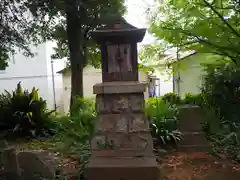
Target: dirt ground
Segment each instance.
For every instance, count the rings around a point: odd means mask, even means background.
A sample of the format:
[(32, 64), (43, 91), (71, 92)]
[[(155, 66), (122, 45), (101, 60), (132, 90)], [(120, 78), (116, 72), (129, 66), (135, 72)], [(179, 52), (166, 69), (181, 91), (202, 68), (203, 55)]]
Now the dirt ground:
[[(202, 153), (194, 153), (188, 154), (186, 153), (176, 152), (159, 159), (161, 162), (159, 164), (160, 175), (159, 180), (240, 180), (240, 164), (234, 164), (226, 160), (221, 160), (215, 157)], [(69, 169), (73, 169), (78, 168), (77, 163), (71, 160), (67, 160), (62, 164)], [(75, 180), (74, 176), (72, 179), (70, 180)]]
[(240, 164), (233, 164), (226, 160), (220, 160), (216, 158), (203, 153), (195, 153), (189, 154), (183, 153), (177, 152), (179, 153), (174, 153), (165, 157), (160, 164), (160, 171), (161, 177), (158, 179), (165, 180), (240, 180)]

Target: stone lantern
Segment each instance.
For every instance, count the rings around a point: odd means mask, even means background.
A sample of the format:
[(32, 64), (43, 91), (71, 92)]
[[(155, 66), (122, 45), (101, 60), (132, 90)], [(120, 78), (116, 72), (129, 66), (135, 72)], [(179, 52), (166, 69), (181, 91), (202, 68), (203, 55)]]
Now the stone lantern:
[(102, 61), (102, 82), (93, 86), (93, 91), (96, 95), (96, 100), (97, 120), (94, 134), (91, 141), (91, 156), (85, 172), (85, 178), (89, 180), (158, 180), (158, 168), (155, 156), (153, 152), (153, 144), (149, 126), (149, 121), (144, 114), (144, 94), (147, 84), (138, 82), (137, 43), (142, 41), (147, 29), (139, 29), (129, 24), (122, 18), (120, 19), (108, 25), (104, 28), (96, 30), (92, 35), (94, 40), (101, 45)]

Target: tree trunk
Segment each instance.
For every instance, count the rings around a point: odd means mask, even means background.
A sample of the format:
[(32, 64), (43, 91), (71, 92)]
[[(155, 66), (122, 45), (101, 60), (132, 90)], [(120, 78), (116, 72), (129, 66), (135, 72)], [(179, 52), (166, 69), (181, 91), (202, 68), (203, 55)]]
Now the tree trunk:
[[(73, 5), (66, 10), (67, 30), (68, 43), (70, 55), (71, 69), (71, 91), (70, 110), (70, 112), (74, 101), (75, 96), (83, 97), (83, 77), (84, 57), (84, 52), (82, 51), (81, 32), (80, 25), (80, 21), (77, 14), (77, 5), (71, 4)], [(76, 0), (75, 0), (75, 4), (76, 2)]]

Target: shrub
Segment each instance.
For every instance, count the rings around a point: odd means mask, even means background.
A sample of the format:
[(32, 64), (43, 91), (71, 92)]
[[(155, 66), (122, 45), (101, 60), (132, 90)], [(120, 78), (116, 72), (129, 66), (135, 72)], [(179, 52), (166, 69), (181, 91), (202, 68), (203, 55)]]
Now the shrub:
[(83, 112), (87, 112), (95, 115), (96, 114), (95, 107), (95, 100), (92, 98), (82, 98), (77, 96), (77, 97), (74, 98), (74, 100), (73, 104), (71, 108), (71, 115), (74, 116), (78, 115), (79, 113), (81, 114)]
[(178, 131), (178, 111), (176, 107), (177, 106), (171, 105), (172, 104), (166, 102), (166, 103), (160, 98), (149, 98), (146, 104), (146, 108), (145, 112), (147, 116), (150, 120), (151, 132), (154, 139), (155, 137), (155, 146), (160, 146), (165, 147), (172, 146), (176, 146), (178, 142), (182, 139), (182, 135), (183, 134)]
[[(207, 73), (204, 77), (204, 82), (202, 90), (202, 95), (204, 98), (204, 108), (212, 114), (212, 117), (217, 117), (217, 119), (213, 118), (208, 118), (207, 122), (209, 126), (210, 124), (209, 136), (213, 143), (216, 151), (220, 152), (225, 154), (232, 159), (240, 161), (240, 155), (238, 152), (240, 148), (239, 137), (240, 139), (240, 119), (239, 121), (240, 113), (239, 109), (240, 105), (240, 99), (239, 101), (240, 93), (240, 65), (230, 62), (219, 62), (221, 63), (210, 65), (206, 65), (205, 69)], [(233, 146), (235, 150), (233, 150)]]
[(203, 95), (201, 93), (197, 94), (186, 93), (184, 97), (183, 101), (185, 104), (189, 104), (201, 106), (203, 105), (203, 100), (204, 102)]
[(30, 94), (26, 89), (24, 92), (19, 81), (16, 90), (11, 93), (7, 91), (0, 95), (0, 133), (6, 133), (7, 136), (12, 135), (19, 137), (24, 137), (29, 136), (31, 137), (44, 136), (52, 134), (50, 127), (51, 127), (50, 115), (54, 112), (52, 111), (48, 111), (46, 107), (46, 103), (38, 94), (38, 90), (33, 88)]
[(216, 110), (220, 112), (221, 118), (224, 117), (225, 120), (236, 122), (240, 122), (240, 113), (239, 109), (240, 105), (240, 66), (236, 64), (232, 63), (219, 63), (221, 64), (207, 65), (206, 68), (207, 73), (204, 77), (204, 83), (202, 91), (207, 103)]
[(166, 93), (166, 94), (162, 96), (162, 100), (165, 102), (169, 102), (168, 103), (177, 105), (181, 104), (181, 99), (177, 94), (173, 93)]

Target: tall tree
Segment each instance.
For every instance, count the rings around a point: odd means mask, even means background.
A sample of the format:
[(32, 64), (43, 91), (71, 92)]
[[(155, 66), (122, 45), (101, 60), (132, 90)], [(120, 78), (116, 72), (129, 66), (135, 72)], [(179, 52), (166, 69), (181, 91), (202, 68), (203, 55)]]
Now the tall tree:
[(139, 56), (142, 61), (143, 64), (154, 65), (167, 56), (165, 53), (166, 47), (163, 46), (163, 44), (158, 43), (155, 43), (151, 44), (146, 44), (142, 46), (139, 52)]
[(57, 40), (57, 44), (56, 53), (53, 57), (61, 58), (64, 57), (68, 57), (71, 67), (71, 88), (72, 86), (71, 95), (71, 104), (72, 104), (74, 97), (77, 96), (83, 97), (83, 69), (87, 62), (87, 58), (89, 53), (92, 58), (93, 64), (97, 64), (97, 61), (92, 57), (96, 57), (99, 53), (97, 46), (91, 40), (91, 32), (98, 27), (104, 26), (108, 21), (119, 16), (123, 14), (125, 10), (124, 4), (124, 0), (64, 0), (60, 1), (56, 0), (33, 0), (28, 2), (28, 6), (35, 8), (30, 8), (33, 14), (36, 14), (36, 16), (42, 16), (58, 17), (58, 22), (51, 27), (48, 28), (53, 31), (50, 36), (53, 40)]
[(36, 31), (38, 26), (44, 21), (35, 17), (30, 13), (26, 4), (26, 0), (1, 0), (0, 3), (0, 69), (5, 69), (8, 65), (8, 61), (10, 53), (14, 53), (19, 50), (26, 56), (33, 56), (28, 45), (31, 43), (35, 44), (40, 42), (40, 35), (41, 31)]
[(188, 49), (195, 50), (199, 52), (212, 53), (227, 57), (236, 62), (240, 61), (240, 51), (239, 47), (240, 43), (240, 6), (238, 0), (165, 0), (164, 3), (158, 3), (157, 8), (153, 9), (150, 18), (150, 31), (157, 37), (175, 47), (178, 47), (182, 49)]

